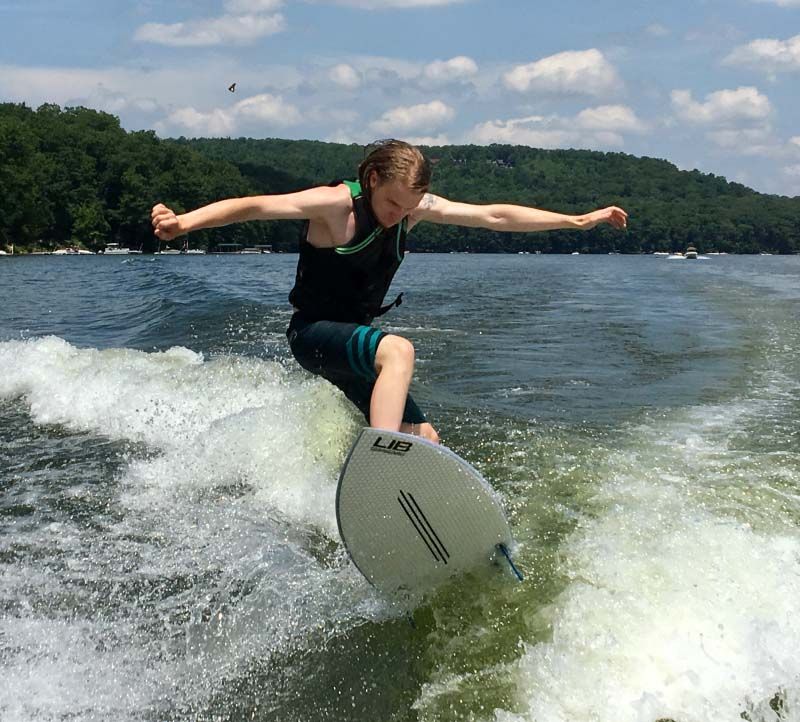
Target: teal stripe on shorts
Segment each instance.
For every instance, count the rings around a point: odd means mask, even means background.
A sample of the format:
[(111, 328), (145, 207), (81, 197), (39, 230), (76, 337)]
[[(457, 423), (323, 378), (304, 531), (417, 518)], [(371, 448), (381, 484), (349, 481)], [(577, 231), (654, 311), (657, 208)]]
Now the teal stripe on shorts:
[(370, 367), (374, 374), (376, 351), (378, 342), (382, 335), (377, 329), (375, 329), (376, 333), (373, 334), (370, 339), (369, 357), (370, 359)]
[(370, 377), (374, 376), (374, 365), (370, 362), (370, 358), (368, 352), (368, 338), (375, 333), (378, 329), (370, 329), (359, 337), (359, 348), (360, 358), (367, 376)]
[(374, 366), (374, 354), (381, 334), (380, 330), (369, 326), (359, 326), (352, 334), (347, 344), (348, 361), (352, 370), (359, 375), (371, 379), (375, 377)]
[(363, 333), (366, 327), (358, 326), (353, 332), (348, 340), (346, 345), (348, 361), (351, 369), (358, 375), (363, 375), (363, 371), (360, 367), (356, 360), (356, 353), (359, 335)]

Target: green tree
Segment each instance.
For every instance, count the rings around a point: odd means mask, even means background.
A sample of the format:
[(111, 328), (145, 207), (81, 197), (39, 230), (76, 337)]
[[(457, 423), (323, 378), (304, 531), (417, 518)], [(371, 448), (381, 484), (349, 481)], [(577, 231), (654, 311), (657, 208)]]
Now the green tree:
[[(0, 104), (0, 242), (27, 245), (81, 241), (93, 247), (112, 241), (148, 251), (158, 248), (148, 220), (151, 206), (160, 200), (180, 212), (226, 197), (287, 192), (353, 176), (366, 151), (363, 146), (275, 139), (194, 139), (160, 140), (150, 131), (127, 133), (112, 115), (85, 108), (64, 108), (48, 103), (34, 111), (22, 104)], [(578, 214), (605, 205), (620, 205), (630, 212), (629, 232), (621, 234), (602, 227), (586, 233), (560, 230), (542, 234), (505, 234), (484, 230), (421, 224), (409, 238), (412, 249), (420, 251), (469, 250), (479, 252), (607, 252), (616, 250), (628, 253), (680, 250), (693, 243), (701, 250), (792, 253), (800, 251), (800, 199), (760, 194), (716, 175), (682, 171), (664, 160), (582, 150), (547, 150), (502, 144), (486, 146), (436, 146), (423, 149), (434, 164), (434, 193), (471, 203), (508, 202)], [(192, 246), (209, 247), (222, 242), (269, 243), (279, 250), (296, 250), (299, 222), (241, 224), (192, 234)]]

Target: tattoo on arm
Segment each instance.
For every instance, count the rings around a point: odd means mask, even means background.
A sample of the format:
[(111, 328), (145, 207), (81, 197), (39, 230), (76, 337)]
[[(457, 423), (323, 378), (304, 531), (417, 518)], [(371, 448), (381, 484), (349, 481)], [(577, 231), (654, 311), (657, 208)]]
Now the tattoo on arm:
[(426, 192), (420, 204), (420, 208), (427, 210), (431, 209), (434, 205), (436, 201), (436, 196)]

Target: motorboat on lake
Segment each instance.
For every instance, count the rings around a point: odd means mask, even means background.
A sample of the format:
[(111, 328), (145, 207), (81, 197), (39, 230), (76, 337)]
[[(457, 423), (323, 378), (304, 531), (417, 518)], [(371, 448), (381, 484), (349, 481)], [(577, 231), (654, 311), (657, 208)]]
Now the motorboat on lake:
[(141, 250), (135, 250), (127, 247), (123, 247), (118, 243), (107, 243), (103, 252), (106, 255), (118, 255), (141, 254)]
[(53, 251), (51, 255), (56, 255), (60, 256), (69, 255), (95, 255), (94, 252), (88, 250), (71, 247), (67, 247), (69, 248), (64, 248)]

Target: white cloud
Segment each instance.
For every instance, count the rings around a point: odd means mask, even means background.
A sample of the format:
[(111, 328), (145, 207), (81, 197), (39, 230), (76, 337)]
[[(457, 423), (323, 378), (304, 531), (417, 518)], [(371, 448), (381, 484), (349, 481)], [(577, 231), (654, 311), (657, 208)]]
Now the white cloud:
[[(13, 102), (24, 102), (33, 107), (43, 103), (54, 103), (60, 105), (82, 105), (114, 114), (119, 114), (128, 111), (150, 114), (159, 110), (158, 94), (148, 83), (146, 74), (125, 69), (111, 68), (102, 70), (46, 67), (25, 67), (0, 65), (0, 97)], [(174, 73), (165, 78), (165, 84), (176, 82)]]
[[(365, 145), (374, 141), (376, 137), (363, 130), (353, 131), (352, 124), (356, 119), (352, 119), (350, 128), (346, 129), (340, 128), (328, 135), (324, 140), (335, 143), (348, 144), (356, 144)], [(451, 144), (453, 141), (445, 134), (440, 133), (435, 135), (403, 135), (401, 139), (416, 146), (438, 146)]]
[(224, 136), (233, 134), (244, 123), (265, 123), (271, 127), (284, 127), (299, 122), (301, 117), (296, 107), (283, 101), (281, 97), (268, 94), (260, 94), (242, 100), (230, 108), (217, 108), (207, 112), (200, 111), (192, 107), (184, 107), (173, 112), (163, 121), (156, 124), (156, 129), (162, 134), (168, 134), (174, 131), (183, 132), (198, 136)]
[(0, 96), (14, 102), (24, 102), (34, 107), (42, 103), (54, 103), (60, 105), (82, 105), (115, 114), (132, 111), (149, 114), (157, 111), (164, 103), (159, 103), (159, 97), (169, 98), (168, 88), (179, 82), (180, 72), (172, 70), (161, 73), (149, 73), (120, 68), (110, 68), (99, 70), (78, 68), (0, 66)]
[(580, 147), (585, 148), (617, 148), (624, 145), (623, 132), (642, 132), (647, 128), (631, 109), (624, 106), (601, 106), (583, 110), (574, 117), (533, 115), (527, 117), (488, 121), (475, 126), (468, 135), (468, 141), (481, 144), (506, 143), (548, 148)]
[(287, 28), (283, 15), (249, 15), (226, 15), (221, 17), (168, 24), (148, 23), (139, 27), (134, 34), (134, 40), (169, 46), (185, 47), (210, 46), (228, 44), (250, 44), (263, 37), (281, 32)]
[(239, 14), (249, 14), (256, 13), (271, 12), (279, 8), (283, 5), (283, 0), (225, 0), (224, 6), (230, 13)]
[(398, 92), (436, 94), (445, 89), (463, 91), (466, 84), (473, 90), (480, 75), (477, 63), (466, 55), (425, 63), (389, 57), (354, 55), (356, 56), (319, 58), (315, 61), (326, 68), (321, 76), (328, 82), (333, 82), (342, 87), (354, 87), (357, 78), (361, 87), (370, 87), (373, 95), (383, 94), (388, 97), (397, 96)]
[(683, 35), (686, 42), (703, 46), (705, 50), (717, 49), (721, 52), (734, 43), (740, 42), (746, 35), (739, 25), (728, 22), (721, 22), (718, 18), (708, 17), (698, 26), (687, 28)]
[(665, 26), (658, 23), (654, 23), (647, 26), (644, 31), (648, 35), (655, 37), (665, 37), (670, 35), (671, 31)]
[(328, 128), (333, 124), (348, 126), (358, 125), (363, 119), (361, 113), (353, 109), (340, 109), (332, 108), (327, 105), (303, 109), (303, 117), (306, 123), (312, 123), (317, 124), (324, 129)]
[(732, 156), (757, 157), (782, 162), (789, 162), (800, 156), (800, 137), (784, 140), (778, 137), (770, 123), (766, 122), (758, 126), (739, 128), (716, 128), (705, 133), (705, 138), (716, 146)]
[(460, 4), (469, 0), (308, 0), (315, 4), (328, 4), (351, 7), (370, 10), (399, 9), (442, 6)]
[(705, 136), (717, 146), (733, 154), (744, 156), (779, 157), (784, 153), (785, 147), (775, 138), (771, 127), (767, 125), (762, 127), (730, 129), (720, 129), (708, 132)]
[[(270, 81), (271, 92), (276, 94), (293, 92), (305, 79), (296, 68), (276, 65), (242, 66), (228, 59), (214, 58), (179, 63), (171, 62), (168, 67), (148, 69), (112, 67), (95, 69), (42, 66), (32, 67), (0, 65), (0, 96), (14, 102), (24, 102), (34, 107), (46, 102), (62, 105), (83, 105), (111, 112), (128, 114), (132, 111), (150, 112), (156, 108), (178, 108), (183, 107), (212, 108), (223, 102), (235, 102), (241, 96), (252, 95), (246, 89), (263, 89), (265, 77)], [(227, 93), (227, 86), (236, 80), (237, 94)], [(142, 119), (137, 119), (133, 126), (141, 128)]]
[(529, 64), (517, 66), (503, 76), (504, 83), (507, 87), (519, 92), (541, 92), (563, 94), (605, 95), (618, 89), (622, 84), (614, 67), (598, 49), (590, 49), (583, 51), (568, 51), (549, 56)]
[(562, 118), (555, 116), (550, 117), (538, 116), (527, 116), (529, 117), (489, 121), (476, 125), (469, 134), (469, 141), (480, 144), (503, 143), (545, 148), (574, 147), (582, 145), (581, 134), (572, 129), (566, 128)]
[(259, 94), (242, 100), (232, 107), (232, 113), (236, 116), (266, 122), (274, 126), (287, 126), (299, 122), (301, 118), (300, 114), (296, 107), (283, 101), (281, 97), (268, 94)]
[(621, 105), (605, 105), (592, 108), (587, 108), (577, 114), (576, 118), (577, 124), (582, 128), (593, 130), (600, 130), (642, 132), (646, 130), (646, 125), (638, 118), (633, 110), (627, 106)]
[(745, 146), (762, 145), (771, 139), (771, 130), (768, 126), (758, 128), (722, 129), (707, 133), (707, 137), (711, 139), (718, 145), (723, 148), (732, 149)]
[(800, 71), (800, 35), (796, 35), (784, 41), (778, 39), (768, 38), (757, 39), (747, 44), (735, 48), (724, 60), (724, 64), (745, 66), (771, 74), (782, 72)]
[(787, 166), (783, 168), (783, 173), (791, 177), (795, 177), (800, 178), (800, 164), (795, 165)]
[(405, 137), (404, 140), (412, 145), (421, 146), (438, 146), (449, 145), (450, 141), (447, 135), (443, 134), (439, 134), (434, 136), (415, 136)]
[(422, 74), (425, 79), (435, 83), (446, 83), (455, 82), (467, 79), (476, 75), (478, 71), (478, 67), (474, 60), (465, 56), (458, 56), (445, 61), (435, 61), (429, 64), (423, 69)]
[(172, 112), (165, 121), (156, 123), (156, 129), (162, 134), (170, 128), (179, 128), (194, 136), (226, 136), (232, 134), (236, 124), (234, 115), (229, 111), (221, 109), (215, 109), (209, 112), (202, 112), (188, 106)]
[(92, 92), (92, 90), (103, 86), (107, 88), (116, 86), (112, 79), (113, 71), (87, 69), (48, 67), (27, 67), (0, 65), (0, 95), (10, 100), (18, 102), (24, 101), (34, 106), (46, 102), (63, 104), (67, 99)]
[(673, 90), (671, 94), (672, 105), (677, 115), (684, 120), (694, 123), (705, 124), (717, 124), (744, 121), (763, 121), (772, 113), (772, 107), (768, 98), (753, 87), (741, 87), (734, 90), (724, 90), (713, 92), (707, 95), (703, 103), (693, 100), (691, 90)]
[(116, 115), (128, 111), (132, 111), (147, 114), (153, 114), (160, 109), (158, 102), (152, 97), (129, 96), (124, 93), (109, 90), (100, 82), (89, 94), (84, 104), (89, 107)]
[(434, 100), (429, 103), (410, 106), (400, 106), (385, 112), (380, 119), (373, 122), (370, 127), (376, 132), (382, 134), (404, 133), (411, 131), (427, 131), (435, 129), (454, 118), (456, 112), (444, 103), (438, 100)]
[(362, 80), (361, 76), (351, 65), (342, 63), (336, 65), (329, 71), (328, 76), (332, 82), (339, 86), (347, 89), (354, 90), (361, 86)]

